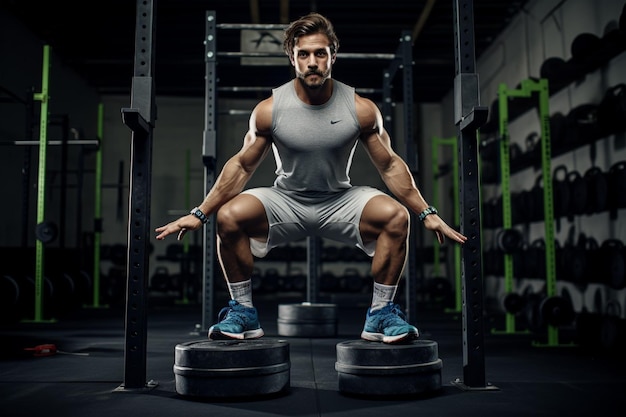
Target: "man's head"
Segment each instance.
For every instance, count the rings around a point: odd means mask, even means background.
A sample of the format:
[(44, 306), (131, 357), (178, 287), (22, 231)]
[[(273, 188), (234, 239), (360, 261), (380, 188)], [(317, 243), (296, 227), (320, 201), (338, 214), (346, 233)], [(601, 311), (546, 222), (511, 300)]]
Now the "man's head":
[(339, 48), (339, 41), (335, 33), (332, 23), (325, 17), (317, 13), (311, 13), (291, 23), (285, 30), (285, 38), (283, 44), (284, 51), (288, 56), (292, 57), (294, 48), (297, 44), (300, 36), (318, 33), (325, 34), (328, 39), (331, 55), (335, 56)]
[(313, 89), (320, 88), (331, 75), (331, 67), (335, 60), (337, 51), (339, 47), (339, 42), (330, 21), (318, 13), (311, 13), (291, 23), (285, 31), (285, 39), (283, 45), (284, 50), (295, 69), (297, 78), (308, 87)]

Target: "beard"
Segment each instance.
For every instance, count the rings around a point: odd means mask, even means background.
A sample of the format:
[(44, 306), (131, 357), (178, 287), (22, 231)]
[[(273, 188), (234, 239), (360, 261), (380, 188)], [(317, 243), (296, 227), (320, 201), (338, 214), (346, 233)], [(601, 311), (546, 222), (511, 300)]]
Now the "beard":
[[(320, 89), (325, 84), (326, 80), (330, 78), (331, 71), (329, 69), (325, 71), (314, 70), (312, 71), (308, 71), (304, 73), (296, 71), (296, 75), (302, 85), (308, 88), (313, 90)], [(312, 75), (318, 76), (318, 80), (313, 81), (308, 77)]]

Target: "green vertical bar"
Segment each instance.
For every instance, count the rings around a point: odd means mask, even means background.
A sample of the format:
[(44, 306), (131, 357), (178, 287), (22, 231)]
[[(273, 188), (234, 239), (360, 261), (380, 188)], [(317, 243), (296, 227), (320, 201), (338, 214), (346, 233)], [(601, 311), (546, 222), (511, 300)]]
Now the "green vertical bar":
[[(539, 111), (541, 126), (542, 171), (544, 198), (544, 217), (545, 239), (546, 275), (546, 294), (548, 298), (556, 295), (556, 276), (554, 222), (552, 178), (551, 167), (551, 150), (549, 100), (548, 82), (545, 78), (538, 81), (539, 91)], [(552, 326), (548, 326), (548, 345), (553, 346), (559, 345), (558, 328)]]
[[(435, 184), (439, 177), (438, 147), (441, 145), (448, 145), (452, 146), (452, 153), (453, 155), (452, 168), (453, 192), (454, 196), (458, 196), (460, 191), (459, 170), (458, 141), (458, 137), (446, 138), (441, 138), (435, 137), (433, 141), (432, 159)], [(451, 312), (460, 312), (462, 307), (462, 297), (461, 260), (461, 249), (460, 245), (454, 245), (454, 271), (455, 293), (455, 307)], [(460, 205), (457, 197), (454, 201), (453, 206), (454, 213), (453, 215), (456, 226), (460, 224)], [(435, 264), (435, 271), (438, 276), (439, 270), (439, 246), (434, 244)], [(438, 195), (438, 187), (435, 186), (433, 192), (433, 200), (436, 207), (439, 204)]]
[[(36, 225), (44, 222), (45, 210), (45, 185), (47, 142), (48, 106), (49, 72), (50, 61), (49, 58), (49, 45), (44, 45), (43, 52), (42, 79), (42, 85), (41, 92), (34, 95), (35, 100), (41, 101), (40, 126), (39, 151), (38, 181)], [(34, 321), (41, 321), (43, 318), (43, 290), (44, 256), (43, 243), (37, 238), (36, 243), (35, 293), (35, 302)]]
[[(501, 177), (502, 199), (503, 223), (503, 230), (512, 228), (511, 202), (510, 185), (510, 143), (508, 129), (508, 92), (505, 83), (500, 83), (498, 91), (499, 119), (499, 129), (501, 138), (500, 149)], [(512, 254), (504, 253), (504, 277), (505, 293), (509, 293), (513, 291), (513, 265)], [(515, 328), (515, 319), (513, 314), (506, 312), (506, 332), (514, 332)]]
[(104, 106), (102, 102), (98, 105), (97, 124), (97, 129), (98, 149), (96, 153), (95, 169), (94, 200), (94, 247), (93, 270), (93, 307), (100, 307), (100, 267), (101, 243), (102, 221), (102, 202), (101, 198), (102, 186), (102, 154)]

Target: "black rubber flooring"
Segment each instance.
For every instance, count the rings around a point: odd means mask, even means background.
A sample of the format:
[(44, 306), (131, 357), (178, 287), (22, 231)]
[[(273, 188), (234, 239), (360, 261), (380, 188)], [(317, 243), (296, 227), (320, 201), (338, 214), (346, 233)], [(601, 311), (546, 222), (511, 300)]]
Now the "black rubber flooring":
[[(347, 395), (338, 391), (338, 375), (335, 369), (337, 342), (358, 340), (366, 307), (348, 299), (338, 301), (338, 333), (332, 337), (312, 338), (286, 338), (277, 334), (277, 305), (294, 300), (255, 299), (267, 340), (286, 340), (290, 347), (290, 380), (288, 390), (278, 394), (239, 399), (191, 399), (177, 393), (173, 369), (175, 348), (182, 342), (205, 340), (205, 334), (195, 333), (195, 325), (202, 320), (200, 306), (151, 306), (148, 316), (146, 380), (152, 388), (133, 390), (121, 389), (125, 373), (125, 321), (123, 308), (83, 309), (53, 323), (15, 323), (3, 326), (0, 335), (0, 417), (25, 416), (182, 416), (367, 416), (623, 416), (626, 411), (626, 361), (622, 352), (609, 354), (572, 345), (538, 346), (533, 343), (538, 337), (533, 334), (495, 334), (486, 330), (484, 346), (486, 389), (465, 390), (453, 381), (463, 381), (464, 362), (461, 314), (438, 311), (420, 312), (417, 320), (422, 339), (436, 341), (443, 364), (441, 389), (431, 394), (402, 397), (367, 397)], [(29, 348), (52, 343), (57, 350), (55, 355), (36, 357)], [(485, 328), (501, 325), (495, 319), (489, 318)]]

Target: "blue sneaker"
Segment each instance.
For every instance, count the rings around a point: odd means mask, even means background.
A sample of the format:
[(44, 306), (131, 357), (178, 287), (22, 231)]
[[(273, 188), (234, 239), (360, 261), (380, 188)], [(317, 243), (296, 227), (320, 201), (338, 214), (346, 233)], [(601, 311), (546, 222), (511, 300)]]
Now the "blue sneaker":
[(381, 309), (372, 312), (368, 308), (365, 325), (360, 337), (365, 340), (387, 343), (396, 343), (409, 340), (417, 339), (419, 335), (417, 328), (411, 325), (406, 322), (406, 317), (398, 305), (392, 302), (388, 302), (386, 306)]
[(218, 323), (210, 327), (208, 334), (208, 338), (212, 340), (237, 339), (253, 339), (262, 337), (265, 334), (260, 325), (256, 308), (246, 307), (240, 304), (235, 300), (229, 300), (229, 307), (225, 307), (218, 313)]

